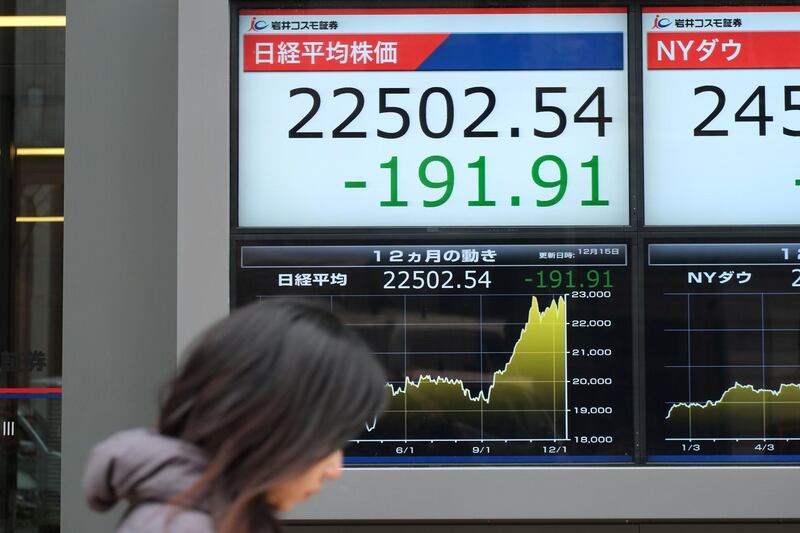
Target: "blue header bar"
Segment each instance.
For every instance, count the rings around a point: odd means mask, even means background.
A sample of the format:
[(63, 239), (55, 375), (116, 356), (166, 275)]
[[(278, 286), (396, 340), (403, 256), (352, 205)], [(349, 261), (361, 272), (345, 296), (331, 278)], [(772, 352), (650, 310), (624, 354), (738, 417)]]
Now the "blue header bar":
[(527, 34), (507, 33), (452, 34), (421, 64), (418, 70), (425, 71), (469, 70), (622, 70), (624, 66), (624, 41), (622, 32), (589, 33), (531, 33)]

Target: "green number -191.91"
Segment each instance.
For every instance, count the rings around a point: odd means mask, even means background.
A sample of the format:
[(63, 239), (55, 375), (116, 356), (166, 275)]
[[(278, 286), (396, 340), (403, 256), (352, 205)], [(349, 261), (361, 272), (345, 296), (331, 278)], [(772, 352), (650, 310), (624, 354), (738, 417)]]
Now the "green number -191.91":
[[(423, 200), (423, 207), (438, 207), (446, 204), (452, 195), (455, 185), (455, 170), (449, 159), (440, 155), (430, 155), (421, 162), (418, 169), (418, 177), (421, 184), (430, 190), (442, 190), (437, 198)], [(536, 199), (536, 207), (550, 207), (558, 204), (563, 198), (567, 190), (568, 176), (566, 165), (562, 158), (554, 155), (544, 155), (535, 160), (531, 168), (531, 176), (534, 183), (542, 189), (555, 189), (551, 199)], [(477, 160), (467, 164), (468, 169), (477, 171), (477, 197), (467, 202), (469, 207), (490, 207), (496, 205), (496, 201), (487, 199), (486, 186), (486, 156), (480, 156)], [(382, 163), (379, 168), (389, 170), (389, 200), (381, 201), (380, 205), (384, 207), (404, 207), (409, 205), (408, 201), (399, 199), (399, 165), (397, 156), (393, 156), (389, 161)], [(590, 169), (591, 195), (589, 199), (580, 201), (582, 206), (608, 206), (611, 202), (600, 199), (599, 168), (599, 157), (595, 155), (589, 160), (582, 163), (580, 167)], [(548, 180), (542, 176), (542, 168), (555, 167), (556, 177)], [(514, 195), (511, 200), (513, 206), (519, 205), (519, 197)]]
[(545, 289), (573, 289), (578, 288), (599, 289), (597, 288), (608, 289), (613, 288), (610, 270), (601, 270), (591, 269), (582, 274), (571, 270), (559, 270), (555, 269), (547, 271), (537, 271), (532, 280), (536, 288)]

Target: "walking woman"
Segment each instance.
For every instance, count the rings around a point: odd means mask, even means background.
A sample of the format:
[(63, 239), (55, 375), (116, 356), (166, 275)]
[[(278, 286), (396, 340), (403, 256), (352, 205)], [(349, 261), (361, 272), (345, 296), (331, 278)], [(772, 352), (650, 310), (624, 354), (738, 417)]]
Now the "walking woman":
[(137, 429), (118, 433), (94, 448), (85, 472), (84, 487), (89, 505), (103, 512), (120, 500), (128, 501), (128, 509), (117, 530), (121, 533), (270, 533), (282, 530), (276, 513), (286, 511), (319, 490), (325, 481), (337, 478), (342, 470), (342, 447), (382, 411), (385, 401), (385, 376), (363, 341), (326, 310), (299, 301), (278, 300), (240, 308), (205, 332), (191, 348), (162, 405), (157, 429)]

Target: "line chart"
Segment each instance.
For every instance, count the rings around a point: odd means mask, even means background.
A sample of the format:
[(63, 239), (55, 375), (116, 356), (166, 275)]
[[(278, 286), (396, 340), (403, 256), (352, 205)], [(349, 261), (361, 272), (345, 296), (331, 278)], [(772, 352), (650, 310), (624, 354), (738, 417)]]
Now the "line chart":
[[(456, 418), (464, 416), (472, 417), (479, 412), (481, 433), (473, 440), (484, 441), (494, 433), (495, 419), (516, 416), (543, 419), (534, 426), (541, 428), (551, 426), (547, 434), (542, 434), (539, 429), (523, 438), (519, 434), (490, 439), (500, 441), (548, 441), (569, 440), (567, 415), (568, 405), (566, 351), (567, 347), (566, 328), (567, 300), (562, 296), (552, 302), (544, 310), (540, 310), (537, 296), (532, 296), (527, 321), (523, 327), (506, 363), (492, 373), (486, 389), (471, 390), (462, 379), (439, 375), (424, 374), (414, 379), (406, 375), (402, 385), (387, 384), (390, 401), (388, 413), (403, 413), (405, 431), (402, 437), (377, 439), (359, 438), (359, 442), (382, 441), (406, 442), (415, 438), (407, 432), (409, 413), (448, 413)], [(367, 434), (374, 432), (379, 422), (366, 425)], [(420, 439), (431, 441), (453, 441), (451, 437)], [(461, 442), (471, 440), (460, 438)]]
[(653, 461), (693, 461), (706, 457), (714, 461), (794, 461), (800, 459), (800, 353), (800, 289), (794, 264), (780, 265), (779, 260), (787, 260), (786, 244), (713, 243), (708, 247), (673, 244), (650, 244), (650, 264), (646, 272), (646, 305), (649, 310), (646, 340), (648, 363), (648, 456)]
[(364, 339), (386, 372), (387, 411), (363, 423), (362, 430), (345, 449), (345, 460), (351, 464), (380, 464), (628, 462), (632, 460), (632, 321), (627, 309), (631, 292), (627, 244), (561, 244), (502, 245), (497, 244), (273, 246), (250, 243), (239, 248), (241, 267), (237, 284), (238, 302), (279, 297), (311, 300), (329, 309)]

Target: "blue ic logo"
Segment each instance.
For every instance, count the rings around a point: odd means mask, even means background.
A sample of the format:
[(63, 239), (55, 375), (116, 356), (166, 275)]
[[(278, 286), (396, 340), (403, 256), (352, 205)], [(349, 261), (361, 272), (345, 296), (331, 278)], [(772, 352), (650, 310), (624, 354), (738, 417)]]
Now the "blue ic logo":
[(671, 19), (665, 18), (661, 18), (660, 15), (656, 15), (653, 25), (651, 29), (662, 29), (670, 26), (672, 23)]
[(251, 21), (250, 27), (248, 31), (261, 31), (267, 28), (268, 26), (267, 22), (263, 20), (259, 20), (254, 16)]

